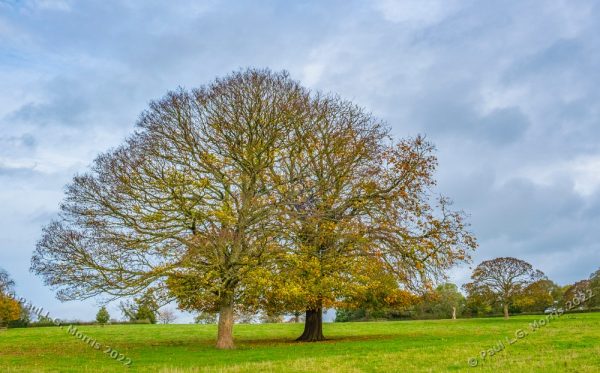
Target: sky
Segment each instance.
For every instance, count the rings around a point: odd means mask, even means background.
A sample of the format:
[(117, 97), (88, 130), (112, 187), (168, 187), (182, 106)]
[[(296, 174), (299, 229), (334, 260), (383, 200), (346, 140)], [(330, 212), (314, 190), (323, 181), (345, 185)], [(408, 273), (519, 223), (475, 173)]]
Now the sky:
[[(241, 68), (252, 67), (286, 70), (308, 88), (340, 94), (387, 122), (397, 138), (422, 134), (436, 145), (439, 160), (437, 192), (453, 199), (455, 208), (465, 210), (480, 245), (471, 262), (449, 272), (451, 282), (466, 283), (473, 267), (481, 261), (507, 255), (525, 259), (562, 286), (587, 277), (600, 266), (600, 70), (600, 3), (592, 1), (460, 1), (449, 0), (373, 1), (136, 1), (0, 0), (0, 264), (17, 282), (16, 292), (55, 317), (67, 319), (92, 319), (98, 308), (98, 300), (60, 303), (53, 292), (29, 271), (31, 254), (45, 224), (57, 214), (65, 186), (76, 173), (85, 171), (97, 154), (120, 144), (133, 130), (139, 116), (149, 102), (178, 87), (194, 88)], [(114, 317), (120, 316), (114, 303), (109, 308)]]

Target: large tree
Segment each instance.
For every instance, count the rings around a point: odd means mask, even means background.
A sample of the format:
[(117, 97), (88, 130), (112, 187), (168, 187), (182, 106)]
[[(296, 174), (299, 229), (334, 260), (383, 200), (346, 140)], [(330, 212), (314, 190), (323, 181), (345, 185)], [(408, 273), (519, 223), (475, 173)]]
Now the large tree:
[(139, 120), (136, 133), (121, 146), (98, 157), (89, 172), (76, 176), (67, 189), (58, 219), (46, 226), (32, 260), (32, 271), (43, 276), (47, 284), (59, 288), (58, 297), (64, 300), (87, 298), (101, 294), (123, 297), (135, 295), (149, 287), (169, 291), (184, 309), (219, 313), (217, 348), (234, 347), (232, 330), (235, 305), (243, 302), (246, 281), (269, 257), (269, 253), (277, 241), (270, 226), (276, 211), (272, 192), (273, 184), (269, 174), (293, 127), (302, 124), (308, 93), (286, 74), (260, 70), (248, 70), (236, 73), (196, 90), (171, 92), (163, 99), (152, 103)]
[(470, 297), (485, 298), (493, 302), (502, 306), (505, 318), (509, 318), (509, 308), (524, 289), (544, 277), (543, 272), (533, 269), (532, 265), (522, 260), (510, 257), (503, 257), (484, 261), (476, 267), (471, 276), (472, 282), (462, 285)]
[(169, 324), (174, 322), (177, 318), (177, 317), (175, 313), (172, 309), (163, 309), (158, 312), (158, 318), (161, 323), (165, 324)]
[(462, 213), (450, 210), (447, 198), (432, 198), (433, 175), (436, 165), (433, 146), (420, 137), (395, 142), (388, 137), (388, 128), (367, 112), (347, 101), (334, 97), (315, 96), (311, 102), (311, 110), (307, 122), (291, 135), (295, 138), (275, 173), (284, 183), (276, 191), (280, 200), (282, 227), (286, 244), (279, 261), (261, 279), (272, 277), (266, 296), (291, 311), (305, 310), (306, 314), (304, 332), (298, 339), (302, 341), (316, 341), (324, 339), (322, 331), (322, 312), (324, 308), (348, 304), (349, 299), (357, 299), (357, 291), (369, 292), (364, 268), (378, 268), (378, 272), (393, 273), (397, 294), (411, 290), (419, 290), (442, 277), (444, 270), (459, 262), (467, 259), (469, 250), (475, 247), (475, 240), (466, 229)]
[(394, 277), (392, 293), (401, 298), (408, 290), (421, 288), (442, 277), (445, 269), (466, 258), (476, 242), (464, 225), (462, 213), (451, 210), (447, 199), (433, 197), (435, 161), (433, 146), (420, 137), (393, 142), (388, 136), (388, 129), (367, 112), (338, 97), (311, 93), (283, 73), (249, 70), (218, 80), (210, 86), (189, 92), (181, 90), (151, 104), (138, 123), (138, 131), (122, 146), (98, 157), (91, 171), (75, 178), (68, 191), (58, 219), (46, 227), (33, 258), (32, 270), (44, 276), (47, 283), (59, 288), (60, 299), (79, 299), (105, 293), (118, 297), (135, 295), (150, 287), (166, 297), (176, 298), (181, 309), (219, 314), (217, 347), (233, 348), (232, 330), (234, 313), (254, 312), (261, 306), (269, 315), (284, 311), (306, 311), (306, 326), (300, 341), (322, 340), (322, 309), (357, 298), (368, 289), (368, 268)]

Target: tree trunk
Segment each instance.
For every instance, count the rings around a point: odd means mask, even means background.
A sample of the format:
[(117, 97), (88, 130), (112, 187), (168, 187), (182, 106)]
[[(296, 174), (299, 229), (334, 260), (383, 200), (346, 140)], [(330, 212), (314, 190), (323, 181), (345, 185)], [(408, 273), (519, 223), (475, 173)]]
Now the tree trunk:
[(454, 305), (452, 308), (452, 319), (455, 320), (456, 320), (456, 308)]
[(314, 310), (306, 310), (306, 317), (304, 331), (302, 335), (296, 339), (297, 341), (310, 342), (321, 341), (325, 340), (322, 330), (322, 310), (323, 309), (319, 308)]
[(224, 300), (221, 306), (219, 311), (218, 330), (217, 342), (216, 347), (219, 349), (234, 349), (233, 330), (233, 297), (229, 297)]
[(505, 303), (503, 308), (504, 310), (504, 318), (507, 319), (509, 318), (508, 304), (506, 303)]

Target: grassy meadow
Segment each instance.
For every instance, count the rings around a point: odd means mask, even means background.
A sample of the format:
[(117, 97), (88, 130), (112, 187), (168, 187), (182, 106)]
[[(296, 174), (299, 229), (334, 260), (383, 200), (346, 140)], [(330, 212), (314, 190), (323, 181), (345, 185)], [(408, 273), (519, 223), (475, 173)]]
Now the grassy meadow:
[[(77, 330), (98, 342), (98, 350), (59, 327), (0, 330), (0, 372), (189, 372), (501, 372), (600, 372), (600, 313), (583, 314), (566, 314), (533, 331), (529, 324), (544, 316), (516, 316), (507, 321), (499, 318), (417, 321), (343, 323), (324, 324), (324, 331), (328, 341), (317, 343), (299, 343), (292, 341), (302, 330), (302, 324), (284, 324), (236, 325), (234, 331), (238, 348), (231, 351), (218, 351), (213, 346), (216, 330), (215, 325), (142, 325), (80, 326)], [(103, 352), (108, 345), (132, 360), (131, 366), (127, 367)], [(480, 350), (499, 349), (498, 341), (503, 341), (504, 348), (491, 357), (481, 358)], [(470, 357), (478, 357), (478, 367), (470, 367), (467, 362)], [(520, 328), (526, 333), (517, 338), (516, 333)]]

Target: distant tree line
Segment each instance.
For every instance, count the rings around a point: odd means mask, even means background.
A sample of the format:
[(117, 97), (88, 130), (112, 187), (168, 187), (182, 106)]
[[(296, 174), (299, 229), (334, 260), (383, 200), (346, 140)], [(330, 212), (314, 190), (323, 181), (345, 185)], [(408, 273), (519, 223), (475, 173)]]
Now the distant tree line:
[[(24, 304), (14, 292), (15, 283), (10, 276), (4, 269), (0, 268), (0, 328), (10, 327), (13, 328), (33, 326), (56, 326), (55, 322), (45, 311), (43, 312), (29, 304)], [(141, 296), (125, 302), (121, 302), (120, 308), (125, 321), (119, 321), (112, 319), (106, 307), (102, 306), (97, 313), (94, 321), (69, 320), (69, 323), (74, 325), (95, 324), (104, 325), (110, 323), (112, 324), (133, 323), (137, 324), (144, 323), (154, 324), (158, 322), (169, 324), (176, 320), (175, 312), (169, 309), (160, 309), (155, 296), (150, 290)]]
[(513, 258), (499, 258), (483, 262), (474, 270), (471, 282), (463, 286), (464, 295), (454, 283), (444, 283), (431, 290), (415, 296), (410, 304), (400, 307), (389, 307), (373, 301), (366, 301), (356, 307), (337, 309), (335, 322), (376, 320), (411, 319), (451, 319), (454, 313), (457, 317), (479, 317), (526, 313), (541, 313), (564, 308), (567, 301), (571, 301), (576, 297), (581, 298), (590, 292), (595, 295), (575, 309), (582, 311), (600, 311), (600, 269), (591, 274), (589, 278), (562, 286), (555, 283), (540, 271), (535, 270), (526, 262)]

